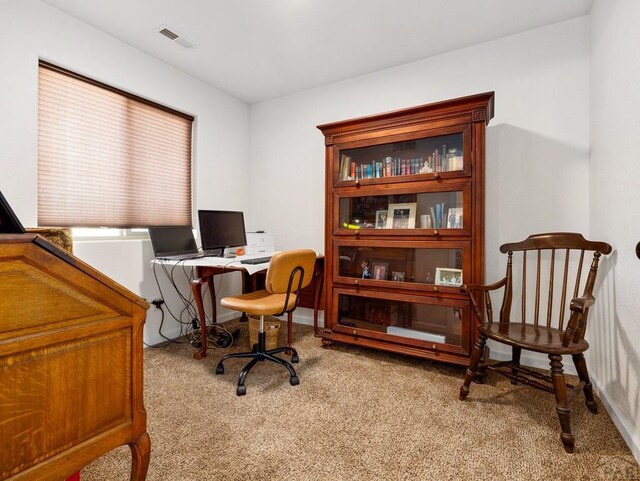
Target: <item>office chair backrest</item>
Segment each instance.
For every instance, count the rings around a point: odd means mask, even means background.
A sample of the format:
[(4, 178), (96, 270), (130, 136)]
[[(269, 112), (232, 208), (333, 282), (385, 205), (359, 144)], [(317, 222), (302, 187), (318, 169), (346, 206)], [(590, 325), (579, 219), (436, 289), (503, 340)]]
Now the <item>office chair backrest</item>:
[(303, 275), (301, 289), (307, 286), (312, 280), (315, 262), (317, 256), (314, 250), (306, 249), (298, 249), (289, 251), (277, 252), (271, 258), (270, 263), (266, 278), (265, 287), (270, 293), (279, 294), (286, 293), (289, 287), (289, 283), (292, 272), (297, 266), (303, 269), (297, 271), (291, 284), (293, 294), (298, 287), (300, 276)]

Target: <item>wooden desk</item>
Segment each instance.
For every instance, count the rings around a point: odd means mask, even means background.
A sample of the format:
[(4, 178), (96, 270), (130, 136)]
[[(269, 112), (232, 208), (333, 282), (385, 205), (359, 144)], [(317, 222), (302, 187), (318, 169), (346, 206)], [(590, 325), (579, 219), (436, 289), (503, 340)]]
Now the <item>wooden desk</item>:
[[(207, 327), (202, 292), (203, 285), (207, 285), (209, 289), (211, 300), (212, 323), (217, 323), (217, 308), (216, 297), (213, 280), (213, 276), (236, 271), (240, 271), (242, 275), (242, 293), (251, 292), (263, 287), (268, 264), (253, 265), (241, 264), (240, 260), (206, 257), (184, 261), (183, 265), (195, 268), (195, 276), (191, 283), (192, 290), (197, 309), (200, 322), (201, 336), (201, 349), (194, 354), (194, 359), (202, 359), (206, 357), (207, 345)], [(321, 298), (324, 268), (324, 257), (319, 255), (315, 265), (312, 282), (303, 290), (300, 296), (299, 306), (314, 309), (314, 324), (317, 332), (317, 318), (319, 309), (325, 309)], [(289, 322), (287, 342), (290, 347), (293, 341), (292, 326)]]
[(34, 234), (2, 234), (0, 238), (0, 479), (16, 481), (58, 481), (66, 478), (103, 454), (123, 444), (129, 444), (132, 454), (131, 480), (145, 480), (150, 457), (150, 441), (146, 429), (146, 414), (143, 402), (143, 375), (142, 332), (148, 303), (86, 264)]

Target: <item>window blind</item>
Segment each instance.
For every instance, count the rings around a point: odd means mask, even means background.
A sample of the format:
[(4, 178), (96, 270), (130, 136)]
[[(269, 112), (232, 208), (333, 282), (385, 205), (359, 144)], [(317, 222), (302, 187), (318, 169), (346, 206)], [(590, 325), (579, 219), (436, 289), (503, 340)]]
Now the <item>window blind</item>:
[(39, 69), (38, 170), (38, 225), (45, 226), (101, 227), (127, 228), (166, 225), (192, 225), (192, 117), (41, 61)]

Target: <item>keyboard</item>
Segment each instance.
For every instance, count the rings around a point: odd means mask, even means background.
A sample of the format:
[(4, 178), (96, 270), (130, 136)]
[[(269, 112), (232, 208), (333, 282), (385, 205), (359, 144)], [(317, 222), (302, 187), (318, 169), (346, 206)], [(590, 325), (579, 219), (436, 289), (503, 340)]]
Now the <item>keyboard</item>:
[(270, 261), (271, 257), (272, 256), (265, 256), (267, 257), (252, 258), (246, 259), (239, 261), (243, 264), (250, 264), (252, 265), (257, 264), (267, 263)]

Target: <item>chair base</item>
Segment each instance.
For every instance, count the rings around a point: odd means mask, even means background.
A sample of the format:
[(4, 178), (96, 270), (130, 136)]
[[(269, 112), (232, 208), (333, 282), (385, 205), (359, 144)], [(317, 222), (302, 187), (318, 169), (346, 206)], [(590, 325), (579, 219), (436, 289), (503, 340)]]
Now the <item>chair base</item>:
[(216, 374), (220, 375), (224, 373), (224, 361), (233, 358), (245, 358), (250, 359), (240, 373), (236, 393), (239, 396), (245, 395), (246, 391), (245, 380), (250, 370), (257, 364), (262, 361), (270, 361), (283, 366), (290, 372), (290, 385), (299, 385), (299, 379), (292, 365), (287, 361), (274, 355), (285, 352), (292, 353), (292, 357), (291, 362), (296, 363), (300, 361), (296, 350), (289, 346), (281, 347), (269, 350), (265, 350), (265, 332), (258, 332), (258, 342), (251, 352), (235, 353), (227, 354), (221, 358), (216, 367)]

